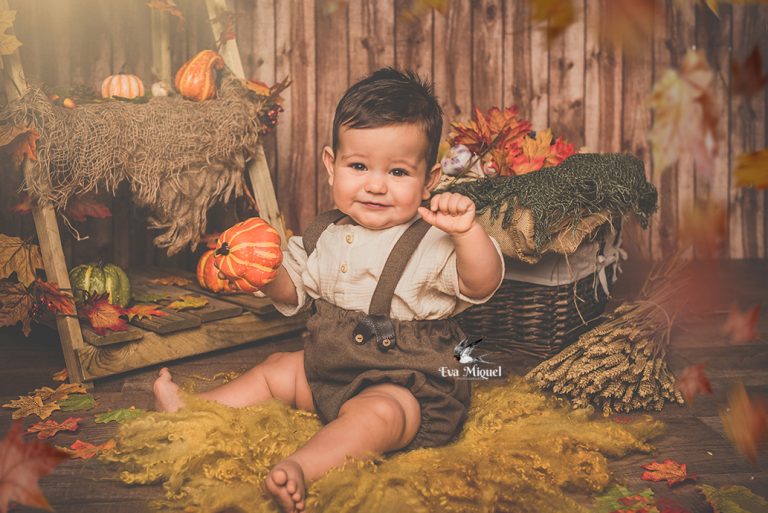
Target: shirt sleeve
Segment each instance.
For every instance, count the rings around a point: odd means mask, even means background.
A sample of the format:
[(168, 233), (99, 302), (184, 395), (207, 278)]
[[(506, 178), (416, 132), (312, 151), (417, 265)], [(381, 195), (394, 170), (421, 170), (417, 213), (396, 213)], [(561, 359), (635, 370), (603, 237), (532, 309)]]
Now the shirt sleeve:
[(501, 264), (501, 276), (498, 283), (491, 293), (482, 298), (471, 298), (461, 293), (459, 283), (457, 267), (457, 258), (455, 250), (451, 252), (442, 269), (438, 276), (437, 286), (440, 290), (457, 298), (456, 305), (451, 315), (457, 315), (474, 304), (481, 304), (487, 302), (496, 292), (503, 282), (505, 272), (504, 257), (499, 244), (495, 238), (489, 236), (498, 254)]
[(278, 311), (285, 316), (293, 316), (302, 311), (309, 303), (309, 297), (306, 291), (303, 281), (302, 276), (307, 264), (308, 258), (303, 246), (303, 238), (300, 236), (294, 236), (289, 239), (287, 247), (283, 255), (283, 261), (282, 263), (295, 287), (298, 300), (298, 304), (294, 306), (290, 304), (277, 302), (273, 301), (273, 304)]

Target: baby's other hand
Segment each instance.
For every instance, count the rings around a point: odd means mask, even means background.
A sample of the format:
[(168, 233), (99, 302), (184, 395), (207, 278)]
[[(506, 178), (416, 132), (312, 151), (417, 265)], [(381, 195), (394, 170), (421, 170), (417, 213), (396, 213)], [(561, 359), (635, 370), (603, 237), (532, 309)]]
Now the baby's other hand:
[(422, 218), (430, 224), (452, 235), (458, 235), (467, 232), (472, 226), (475, 221), (475, 204), (469, 197), (456, 193), (447, 192), (438, 194), (432, 197), (430, 201), (430, 208), (419, 207), (418, 211)]

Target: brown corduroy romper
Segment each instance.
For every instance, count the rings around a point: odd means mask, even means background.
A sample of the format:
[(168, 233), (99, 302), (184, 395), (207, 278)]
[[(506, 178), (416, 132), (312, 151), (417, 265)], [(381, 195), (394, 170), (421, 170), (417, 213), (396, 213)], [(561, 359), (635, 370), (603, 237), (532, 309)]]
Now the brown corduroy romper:
[[(397, 241), (386, 262), (370, 303), (368, 316), (364, 312), (345, 310), (321, 299), (314, 299), (310, 320), (306, 323), (311, 335), (304, 348), (305, 373), (313, 395), (314, 406), (322, 422), (327, 423), (337, 418), (341, 405), (366, 388), (381, 383), (393, 383), (409, 389), (421, 405), (421, 425), (414, 439), (404, 450), (443, 445), (451, 441), (459, 432), (465, 421), (470, 402), (471, 389), (469, 381), (442, 375), (440, 368), (461, 369), (453, 354), (453, 348), (465, 337), (458, 325), (451, 319), (406, 321), (389, 318), (390, 308), (395, 288), (410, 257), (431, 225), (421, 219), (412, 224)], [(304, 234), (303, 243), (308, 257), (312, 253), (321, 234), (329, 225), (342, 219), (346, 215), (337, 210), (321, 213)]]

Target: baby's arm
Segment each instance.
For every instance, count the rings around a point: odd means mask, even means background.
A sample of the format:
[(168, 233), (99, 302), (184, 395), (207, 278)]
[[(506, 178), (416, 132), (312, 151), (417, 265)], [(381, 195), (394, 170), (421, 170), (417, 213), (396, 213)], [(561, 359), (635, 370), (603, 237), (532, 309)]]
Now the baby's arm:
[(294, 306), (298, 305), (298, 297), (296, 288), (285, 267), (281, 265), (274, 280), (263, 286), (259, 289), (270, 298), (274, 302), (282, 303)]
[(457, 261), (457, 270), (460, 292), (466, 296), (479, 299), (486, 297), (496, 289), (502, 277), (502, 263), (494, 244), (483, 228), (475, 219), (475, 206), (471, 199), (458, 193), (443, 193), (432, 196), (429, 209), (420, 206), (419, 213), (427, 222), (449, 234), (455, 246)]

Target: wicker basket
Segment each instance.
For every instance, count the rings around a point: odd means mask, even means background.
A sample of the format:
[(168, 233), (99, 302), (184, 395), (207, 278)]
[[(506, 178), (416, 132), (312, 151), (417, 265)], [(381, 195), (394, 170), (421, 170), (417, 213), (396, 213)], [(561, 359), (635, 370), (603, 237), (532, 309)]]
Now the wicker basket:
[[(525, 264), (505, 257), (507, 272), (502, 284), (493, 297), (486, 303), (473, 306), (454, 317), (468, 336), (489, 341), (505, 352), (521, 353), (545, 359), (556, 354), (593, 326), (605, 309), (608, 299), (606, 289), (610, 276), (615, 280), (620, 259), (627, 257), (620, 248), (620, 230), (602, 234), (600, 240), (585, 241), (575, 254), (569, 258), (552, 254), (546, 256), (537, 264)], [(601, 284), (600, 273), (605, 273)]]

